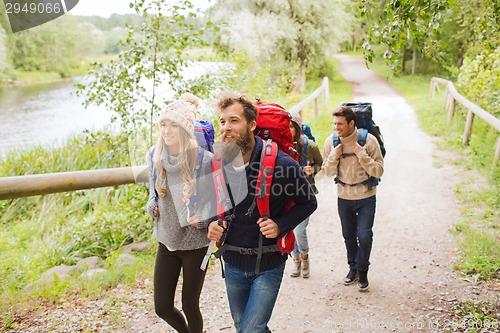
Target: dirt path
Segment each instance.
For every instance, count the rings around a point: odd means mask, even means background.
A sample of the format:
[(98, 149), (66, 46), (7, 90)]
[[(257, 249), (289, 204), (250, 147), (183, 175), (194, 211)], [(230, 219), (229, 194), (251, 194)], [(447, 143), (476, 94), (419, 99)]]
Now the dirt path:
[[(419, 129), (415, 113), (404, 99), (382, 78), (366, 68), (361, 60), (339, 55), (341, 75), (352, 84), (354, 100), (373, 102), (374, 117), (382, 130), (388, 152), (385, 161), (385, 171), (378, 193), (373, 247), (369, 276), (371, 292), (359, 293), (355, 285), (346, 287), (339, 282), (348, 270), (336, 204), (336, 189), (331, 178), (318, 177), (319, 207), (313, 215), (308, 229), (312, 272), (309, 279), (289, 277), (291, 260), (288, 264), (281, 292), (269, 326), (275, 332), (421, 332), (444, 331), (445, 317), (451, 303), (464, 297), (466, 286), (451, 269), (455, 253), (454, 240), (448, 229), (460, 219), (460, 208), (455, 201), (454, 188), (460, 172), (448, 166), (433, 168), (433, 156), (435, 150), (430, 138)], [(206, 332), (233, 332), (223, 282), (220, 277), (220, 268), (216, 264), (208, 274), (202, 296), (202, 310), (205, 320)], [(151, 313), (129, 323), (127, 332), (174, 332)]]

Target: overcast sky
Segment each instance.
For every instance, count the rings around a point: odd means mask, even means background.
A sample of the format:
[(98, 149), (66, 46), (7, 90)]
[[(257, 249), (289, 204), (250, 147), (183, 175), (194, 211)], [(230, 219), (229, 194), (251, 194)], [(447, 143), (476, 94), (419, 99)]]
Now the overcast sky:
[[(129, 8), (130, 0), (79, 0), (78, 4), (70, 11), (71, 14), (76, 15), (80, 15), (89, 16), (96, 15), (100, 16), (107, 17), (114, 13), (120, 14), (135, 13), (133, 9)], [(203, 7), (201, 8), (205, 8), (210, 0), (192, 0), (193, 3)]]

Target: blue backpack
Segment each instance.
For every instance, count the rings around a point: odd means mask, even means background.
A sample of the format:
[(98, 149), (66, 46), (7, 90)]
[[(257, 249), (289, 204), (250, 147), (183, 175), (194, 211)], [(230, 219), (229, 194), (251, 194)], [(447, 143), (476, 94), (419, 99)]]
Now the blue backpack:
[(301, 130), (303, 134), (304, 134), (310, 139), (316, 143), (315, 138), (312, 134), (311, 129), (309, 125), (305, 123), (302, 123), (301, 126)]
[(194, 134), (199, 146), (213, 153), (214, 135), (215, 131), (213, 125), (207, 120), (196, 120), (195, 125)]

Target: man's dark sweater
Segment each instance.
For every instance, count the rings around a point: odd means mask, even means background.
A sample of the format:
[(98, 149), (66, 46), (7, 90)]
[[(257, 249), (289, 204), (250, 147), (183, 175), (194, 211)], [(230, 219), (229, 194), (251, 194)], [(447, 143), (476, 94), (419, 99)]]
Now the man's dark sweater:
[[(315, 211), (317, 203), (314, 193), (301, 168), (292, 158), (282, 151), (278, 151), (271, 190), (270, 205), (270, 218), (277, 223), (282, 235), (292, 230)], [(227, 181), (230, 185), (230, 190), (235, 199), (236, 207), (231, 211), (235, 216), (228, 229), (226, 240), (226, 244), (248, 248), (257, 248), (259, 244), (259, 238), (260, 230), (257, 221), (261, 217), (256, 205), (250, 215), (246, 215), (255, 199), (255, 185), (257, 181), (263, 142), (259, 137), (255, 137), (256, 144), (254, 148), (248, 165), (245, 169), (246, 177), (242, 177), (242, 172), (235, 170), (229, 165), (225, 167)], [(251, 272), (255, 271), (257, 255), (245, 255), (235, 251), (226, 251), (223, 255), (225, 262), (241, 270)], [(275, 268), (287, 260), (287, 256), (279, 252), (263, 253), (260, 268), (261, 272)], [(268, 239), (263, 236), (263, 246), (272, 245), (277, 243), (277, 238)], [(292, 199), (295, 204), (289, 211), (284, 211), (287, 198)], [(241, 192), (247, 194), (242, 197)]]

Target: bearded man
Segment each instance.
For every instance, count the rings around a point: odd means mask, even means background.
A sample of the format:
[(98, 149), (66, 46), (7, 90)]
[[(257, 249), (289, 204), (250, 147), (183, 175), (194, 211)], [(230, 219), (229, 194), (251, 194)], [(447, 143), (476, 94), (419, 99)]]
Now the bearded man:
[[(313, 213), (318, 206), (314, 193), (299, 164), (284, 152), (278, 150), (270, 195), (270, 218), (262, 219), (255, 203), (256, 186), (260, 165), (260, 158), (264, 144), (261, 138), (253, 135), (258, 115), (258, 108), (247, 97), (231, 92), (222, 93), (218, 103), (220, 130), (223, 145), (231, 145), (239, 147), (242, 158), (232, 159), (233, 155), (226, 150), (222, 153), (224, 173), (229, 184), (229, 193), (234, 204), (225, 215), (230, 217), (220, 227), (215, 220), (208, 225), (208, 239), (219, 242), (225, 232), (224, 245), (230, 245), (223, 254), (226, 290), (232, 317), (237, 332), (254, 333), (271, 332), (268, 325), (279, 291), (288, 256), (278, 251), (267, 251), (258, 259), (259, 240), (264, 248), (269, 249), (275, 245), (278, 237), (285, 235)], [(296, 204), (285, 212), (285, 203), (289, 197)]]

